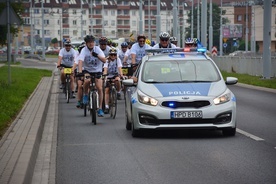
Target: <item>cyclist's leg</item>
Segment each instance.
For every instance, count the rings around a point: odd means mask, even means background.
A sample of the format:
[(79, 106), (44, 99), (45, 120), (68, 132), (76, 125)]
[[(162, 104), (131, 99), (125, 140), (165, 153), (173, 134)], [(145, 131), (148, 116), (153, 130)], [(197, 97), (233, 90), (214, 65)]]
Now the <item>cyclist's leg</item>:
[(102, 84), (103, 80), (101, 78), (97, 79), (99, 78), (96, 78), (96, 87), (98, 91), (99, 97), (99, 109), (102, 109), (103, 95), (103, 91)]
[(74, 76), (72, 73), (70, 76), (71, 84), (70, 89), (71, 87), (72, 97), (75, 98), (74, 90), (75, 91), (74, 85), (75, 81)]
[(117, 76), (115, 79), (115, 83), (117, 92), (117, 97), (120, 101), (121, 97), (121, 84), (120, 77)]
[(82, 95), (83, 91), (82, 93), (82, 86), (83, 82), (80, 77), (77, 81), (78, 85), (76, 86), (78, 86), (77, 99), (78, 100), (77, 105), (78, 108), (81, 107), (82, 103)]
[(105, 102), (105, 108), (104, 112), (106, 115), (109, 111), (109, 85), (111, 84), (107, 83), (105, 90), (105, 100), (104, 98)]
[(65, 76), (63, 68), (60, 70), (60, 76), (61, 86), (60, 87), (61, 89), (64, 88), (65, 82)]
[(84, 83), (83, 88), (84, 92), (83, 101), (84, 104), (87, 104), (88, 100), (88, 91), (90, 83), (91, 78), (90, 80), (90, 78), (86, 79), (84, 75)]

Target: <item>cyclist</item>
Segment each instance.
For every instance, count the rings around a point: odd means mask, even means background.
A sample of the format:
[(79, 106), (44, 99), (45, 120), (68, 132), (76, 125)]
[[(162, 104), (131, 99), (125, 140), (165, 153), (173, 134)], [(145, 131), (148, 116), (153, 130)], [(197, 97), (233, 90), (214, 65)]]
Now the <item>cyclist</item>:
[[(83, 77), (79, 77), (76, 75), (75, 75), (77, 86), (77, 103), (76, 107), (79, 108), (81, 108), (83, 104), (82, 103), (82, 93)], [(73, 69), (77, 72), (75, 74), (79, 73), (78, 72), (78, 65), (79, 61), (78, 58), (77, 58), (74, 63)], [(84, 41), (78, 48), (78, 52), (81, 53), (81, 51), (86, 45)]]
[[(58, 60), (57, 65), (58, 69), (59, 67), (61, 71), (60, 80), (61, 78), (61, 84), (60, 88), (62, 89), (64, 88), (65, 80), (65, 76), (63, 68), (60, 67), (61, 64), (65, 65), (67, 67), (73, 67), (74, 61), (77, 57), (77, 53), (72, 47), (72, 45), (70, 41), (68, 39), (64, 44), (65, 48), (62, 48), (59, 52)], [(74, 89), (74, 82), (71, 82), (71, 85), (72, 97), (75, 98)], [(71, 77), (71, 81), (74, 81), (74, 78), (72, 74)], [(73, 69), (72, 71), (74, 71)]]
[(176, 46), (177, 46), (177, 44), (178, 42), (176, 37), (170, 37), (170, 42)]
[(99, 40), (100, 49), (104, 52), (105, 57), (107, 57), (109, 55), (109, 51), (111, 47), (107, 45), (108, 43), (108, 39), (105, 37), (101, 37)]
[(126, 53), (129, 49), (128, 48), (128, 43), (127, 42), (123, 42), (122, 44), (121, 42), (121, 50), (118, 51), (118, 56), (123, 63), (123, 61)]
[[(123, 75), (122, 74), (122, 66), (120, 58), (117, 57), (117, 51), (115, 48), (111, 48), (109, 52), (109, 55), (108, 60), (104, 65), (104, 74), (108, 74), (107, 78), (113, 78), (115, 81), (115, 83), (117, 91), (117, 98), (120, 99), (121, 97), (121, 93), (120, 95), (121, 90), (121, 86), (120, 79)], [(105, 109), (104, 113), (107, 114), (109, 111), (109, 86), (107, 86), (111, 84), (107, 84), (105, 91)]]
[(138, 35), (137, 38), (137, 43), (134, 43), (131, 48), (131, 52), (132, 64), (138, 64), (142, 59), (142, 57), (146, 55), (146, 51), (144, 50), (149, 49), (153, 48), (152, 47), (146, 44), (145, 45), (146, 37), (145, 35)]
[[(82, 49), (80, 54), (79, 57), (79, 63), (78, 65), (79, 73), (86, 73), (97, 72), (101, 73), (103, 68), (103, 63), (105, 63), (106, 59), (104, 54), (102, 50), (97, 46), (95, 46), (95, 37), (92, 35), (87, 35), (84, 39), (86, 46)], [(98, 116), (103, 117), (104, 114), (102, 109), (103, 95), (102, 82), (101, 75), (100, 75), (96, 77), (96, 87), (98, 91), (99, 97), (99, 103)], [(88, 99), (88, 88), (91, 80), (85, 79), (84, 84), (84, 90), (83, 103), (87, 105)]]
[(176, 48), (176, 44), (175, 46), (174, 44), (169, 42), (170, 36), (170, 34), (166, 32), (161, 32), (159, 36), (160, 41), (161, 42), (156, 44), (152, 47), (155, 48)]

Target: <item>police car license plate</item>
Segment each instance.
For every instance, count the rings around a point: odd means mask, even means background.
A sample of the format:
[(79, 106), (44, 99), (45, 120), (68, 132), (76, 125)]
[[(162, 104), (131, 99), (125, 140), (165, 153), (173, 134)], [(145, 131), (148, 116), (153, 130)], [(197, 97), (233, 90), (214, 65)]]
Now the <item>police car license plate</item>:
[(202, 111), (172, 111), (171, 114), (171, 118), (202, 118)]

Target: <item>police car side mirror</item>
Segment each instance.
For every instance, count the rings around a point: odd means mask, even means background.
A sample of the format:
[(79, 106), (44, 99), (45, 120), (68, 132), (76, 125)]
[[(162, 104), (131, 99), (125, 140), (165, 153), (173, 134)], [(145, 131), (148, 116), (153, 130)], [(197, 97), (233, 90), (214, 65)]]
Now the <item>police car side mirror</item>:
[(238, 81), (239, 80), (235, 77), (227, 77), (225, 83), (228, 85), (232, 85), (237, 83)]
[(123, 80), (123, 85), (126, 86), (133, 86), (137, 85), (135, 84), (133, 79), (125, 79), (127, 80)]

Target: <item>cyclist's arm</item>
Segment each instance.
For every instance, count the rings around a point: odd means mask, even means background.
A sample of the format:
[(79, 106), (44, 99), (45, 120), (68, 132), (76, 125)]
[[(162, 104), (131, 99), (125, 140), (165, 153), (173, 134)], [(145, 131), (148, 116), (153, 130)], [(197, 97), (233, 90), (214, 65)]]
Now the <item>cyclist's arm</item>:
[(81, 60), (79, 60), (78, 69), (79, 73), (82, 73), (82, 69), (83, 61)]
[(132, 52), (131, 57), (132, 64), (135, 64), (136, 62), (136, 54), (133, 54)]
[(106, 57), (98, 55), (98, 57), (104, 64), (106, 61)]
[(62, 57), (63, 56), (58, 56), (57, 68), (58, 67), (61, 65)]

